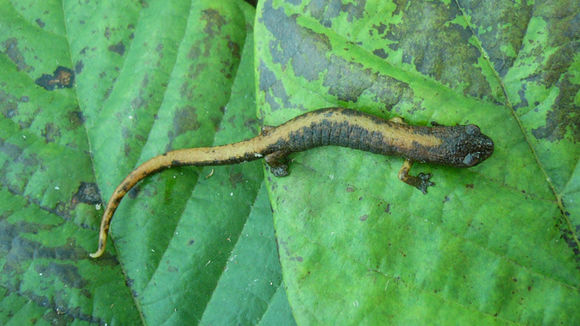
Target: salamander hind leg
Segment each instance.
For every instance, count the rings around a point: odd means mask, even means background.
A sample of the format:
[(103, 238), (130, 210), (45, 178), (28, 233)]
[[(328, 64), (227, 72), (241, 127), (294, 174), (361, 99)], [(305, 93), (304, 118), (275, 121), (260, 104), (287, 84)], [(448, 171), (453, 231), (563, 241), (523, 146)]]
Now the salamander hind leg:
[(271, 172), (278, 177), (283, 177), (289, 175), (288, 166), (288, 162), (287, 153), (283, 151), (279, 151), (271, 153), (265, 156), (265, 160), (269, 167)]
[(430, 173), (424, 174), (426, 173), (419, 173), (416, 177), (409, 174), (412, 165), (412, 161), (406, 158), (399, 172), (398, 176), (400, 180), (410, 185), (415, 187), (420, 190), (423, 194), (427, 194), (427, 188), (436, 184), (430, 181), (431, 175)]

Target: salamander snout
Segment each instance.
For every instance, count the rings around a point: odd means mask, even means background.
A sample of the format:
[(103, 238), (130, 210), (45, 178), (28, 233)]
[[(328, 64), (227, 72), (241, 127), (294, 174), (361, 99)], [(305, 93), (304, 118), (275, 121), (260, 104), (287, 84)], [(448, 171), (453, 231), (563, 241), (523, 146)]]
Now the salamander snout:
[(494, 144), (491, 138), (481, 133), (479, 127), (472, 125), (467, 125), (465, 128), (465, 135), (462, 143), (463, 153), (464, 154), (461, 163), (462, 165), (468, 167), (474, 166), (485, 160), (492, 155), (494, 148)]

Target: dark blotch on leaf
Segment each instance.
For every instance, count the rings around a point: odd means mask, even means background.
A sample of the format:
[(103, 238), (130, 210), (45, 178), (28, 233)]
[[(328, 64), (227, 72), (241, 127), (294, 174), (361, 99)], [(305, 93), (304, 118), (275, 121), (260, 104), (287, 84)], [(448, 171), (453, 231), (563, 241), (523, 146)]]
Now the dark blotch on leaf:
[(80, 274), (77, 267), (71, 264), (58, 263), (54, 262), (49, 262), (47, 266), (41, 265), (36, 265), (36, 271), (45, 275), (56, 276), (65, 284), (71, 287), (79, 289), (87, 285), (88, 283)]
[(580, 90), (580, 84), (571, 83), (567, 74), (558, 85), (560, 92), (553, 105), (551, 110), (548, 111), (546, 117), (546, 123), (544, 126), (532, 129), (532, 134), (538, 139), (545, 139), (552, 142), (569, 137), (572, 142), (576, 142), (580, 141), (580, 113), (580, 106), (575, 104), (575, 99), (576, 95)]
[(99, 190), (96, 184), (94, 183), (81, 182), (81, 183), (76, 193), (73, 197), (73, 203), (79, 202), (92, 205), (98, 204), (102, 202), (100, 195)]
[(234, 172), (232, 171), (229, 175), (229, 181), (233, 188), (236, 189), (237, 184), (244, 182), (245, 179), (243, 174), (238, 172)]
[(205, 33), (211, 36), (217, 36), (220, 34), (222, 26), (226, 25), (226, 19), (222, 16), (220, 14), (217, 10), (211, 9), (207, 9), (202, 11), (202, 18), (206, 23), (204, 29)]
[(12, 95), (6, 92), (2, 89), (0, 89), (0, 111), (4, 117), (10, 119), (14, 117), (18, 114), (18, 99)]
[[(385, 24), (381, 23), (378, 25), (373, 25), (372, 28), (374, 28), (377, 32), (380, 36), (380, 34), (384, 34), (385, 31), (387, 26)], [(371, 29), (370, 31), (372, 31)]]
[(391, 206), (390, 203), (387, 203), (386, 207), (385, 208), (384, 212), (388, 214), (391, 214), (391, 209), (390, 211)]
[(324, 35), (320, 35), (313, 31), (297, 25), (297, 15), (288, 17), (282, 8), (274, 9), (269, 1), (264, 4), (265, 14), (261, 17), (267, 29), (274, 35), (274, 40), (270, 42), (269, 46), (273, 62), (281, 64), (284, 71), (290, 61), (296, 76), (305, 78), (310, 81), (317, 79), (319, 74), (323, 72), (328, 63), (325, 56), (331, 49), (328, 38)]
[(48, 90), (53, 90), (56, 88), (60, 89), (63, 88), (70, 88), (73, 86), (75, 77), (74, 73), (71, 69), (60, 66), (54, 71), (53, 75), (44, 74), (34, 82), (38, 85)]
[(19, 71), (29, 72), (32, 71), (32, 67), (26, 64), (24, 57), (18, 47), (18, 40), (15, 38), (8, 38), (3, 44), (4, 50), (3, 52), (15, 63)]
[(57, 247), (47, 247), (40, 242), (29, 239), (28, 234), (36, 234), (41, 230), (49, 231), (57, 226), (51, 225), (43, 225), (24, 222), (14, 223), (10, 223), (5, 220), (0, 219), (0, 249), (4, 254), (7, 262), (3, 265), (2, 274), (14, 276), (24, 273), (29, 267), (30, 262), (34, 259), (43, 260), (62, 260), (73, 261), (86, 260), (87, 253), (85, 249), (81, 248), (72, 240), (67, 241), (64, 245)]
[[(304, 42), (300, 50), (300, 54), (294, 55), (293, 58), (292, 65), (297, 76), (301, 76), (310, 81), (318, 79), (318, 75), (323, 70), (318, 70), (324, 67), (328, 64), (325, 54), (332, 51), (330, 41), (326, 35), (317, 33), (309, 29), (303, 28), (305, 29), (301, 29), (302, 34), (306, 34), (301, 38), (304, 40), (309, 40), (309, 42)], [(318, 69), (311, 69), (316, 66)]]
[(570, 66), (573, 62), (573, 58), (575, 54), (580, 50), (580, 42), (571, 42), (566, 45), (561, 47), (553, 54), (549, 58), (546, 64), (542, 69), (543, 75), (543, 82), (547, 87), (551, 87), (560, 79), (562, 75), (568, 71)]
[(472, 1), (470, 2), (462, 2), (463, 9), (469, 16), (470, 20), (474, 26), (483, 26), (486, 28), (474, 28), (473, 30), (480, 41), (493, 64), (494, 70), (498, 72), (501, 77), (504, 77), (512, 66), (517, 57), (517, 53), (522, 47), (522, 42), (527, 31), (528, 25), (535, 11), (533, 3), (529, 2), (493, 1)]
[(320, 21), (322, 25), (329, 28), (332, 27), (332, 20), (345, 12), (347, 15), (347, 19), (350, 23), (356, 18), (360, 19), (363, 16), (366, 4), (366, 0), (353, 1), (355, 2), (345, 4), (344, 1), (335, 0), (331, 1), (321, 0), (314, 0), (304, 9), (309, 12), (312, 17)]
[(580, 225), (576, 225), (576, 233), (572, 232), (572, 230), (567, 227), (568, 223), (564, 221), (563, 215), (566, 214), (561, 214), (556, 222), (556, 226), (560, 231), (560, 237), (563, 239), (574, 254), (574, 259), (575, 257), (576, 262), (580, 264), (580, 248), (578, 244), (576, 236), (580, 231)]
[(61, 136), (60, 129), (57, 127), (51, 122), (50, 122), (45, 125), (45, 126), (43, 130), (41, 131), (41, 135), (45, 138), (45, 142), (47, 143), (51, 143), (55, 141), (55, 139), (60, 137)]
[(82, 60), (80, 60), (80, 62), (79, 60), (75, 66), (75, 72), (76, 74), (80, 74), (82, 71), (84, 67), (84, 64)]
[[(312, 17), (316, 19), (324, 26), (328, 28), (332, 27), (332, 19), (336, 17), (339, 13), (340, 3), (336, 1), (314, 0), (309, 3), (305, 9), (310, 15)], [(292, 3), (297, 5), (300, 3)]]
[(526, 83), (522, 83), (520, 90), (518, 90), (518, 94), (520, 98), (520, 102), (515, 105), (514, 106), (515, 111), (516, 110), (522, 107), (527, 107), (529, 104), (525, 96), (526, 95), (527, 85)]
[(69, 126), (72, 127), (68, 130), (76, 129), (78, 127), (82, 126), (85, 120), (84, 116), (81, 111), (70, 111), (68, 114), (68, 118), (70, 123)]
[(380, 48), (381, 49), (377, 49), (373, 51), (373, 54), (384, 59), (388, 57), (388, 55), (385, 51), (384, 49)]
[(292, 261), (303, 262), (303, 257), (299, 256), (295, 256), (293, 257), (289, 257), (289, 260)]
[[(345, 102), (357, 102), (363, 92), (368, 96), (381, 103), (389, 110), (402, 99), (411, 102), (413, 107), (418, 106), (408, 85), (370, 69), (357, 62), (349, 61), (343, 58), (332, 54), (332, 48), (331, 43), (327, 36), (297, 24), (297, 15), (288, 16), (282, 7), (275, 10), (270, 2), (264, 2), (264, 13), (260, 19), (272, 34), (274, 39), (268, 44), (271, 54), (273, 63), (281, 66), (282, 73), (286, 71), (290, 64), (295, 75), (310, 81), (321, 81), (324, 86), (328, 88), (328, 93)], [(272, 85), (275, 78), (274, 73), (264, 69), (265, 65), (261, 63), (260, 68), (261, 73), (260, 86), (261, 90), (268, 89), (271, 93), (266, 93), (266, 100), (274, 109), (281, 106), (291, 107), (280, 101), (281, 96), (273, 97), (273, 87), (267, 87), (264, 83)], [(285, 92), (282, 83), (275, 82), (279, 94)]]
[(453, 22), (461, 12), (456, 3), (452, 2), (447, 5), (440, 3), (410, 2), (399, 3), (394, 15), (401, 11), (401, 22), (397, 24), (391, 24), (383, 37), (391, 42), (389, 48), (402, 52), (404, 62), (413, 64), (416, 70), (452, 88), (459, 88), (465, 94), (480, 98), (488, 96), (492, 93), (490, 86), (478, 66), (478, 62), (482, 54), (476, 46), (469, 42), (473, 35), (470, 29)]
[(173, 123), (173, 130), (175, 137), (176, 137), (186, 132), (191, 131), (197, 130), (201, 127), (201, 123), (199, 122), (195, 107), (191, 106), (186, 106), (177, 110), (174, 116)]
[(270, 106), (272, 110), (276, 110), (282, 107), (291, 107), (288, 95), (281, 81), (277, 79), (275, 74), (270, 70), (261, 59), (259, 69), (260, 73), (259, 80), (259, 89), (265, 93), (265, 97), (266, 103)]
[(241, 58), (241, 55), (240, 46), (236, 43), (230, 40), (228, 40), (228, 47), (230, 50), (233, 58)]
[(108, 49), (109, 51), (114, 52), (120, 55), (121, 56), (123, 56), (125, 51), (125, 46), (122, 41), (117, 42), (119, 43), (109, 46)]

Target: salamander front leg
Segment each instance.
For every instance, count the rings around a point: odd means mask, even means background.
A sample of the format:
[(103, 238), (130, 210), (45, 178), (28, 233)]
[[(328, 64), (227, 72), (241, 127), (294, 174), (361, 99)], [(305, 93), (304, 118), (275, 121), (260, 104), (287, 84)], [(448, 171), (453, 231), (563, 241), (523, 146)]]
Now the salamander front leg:
[(412, 161), (406, 158), (399, 172), (398, 176), (400, 180), (410, 185), (415, 187), (420, 190), (423, 194), (427, 194), (427, 188), (436, 184), (430, 181), (431, 175), (430, 173), (424, 174), (426, 173), (419, 173), (416, 177), (409, 174), (412, 165)]
[(282, 151), (278, 151), (272, 153), (265, 156), (265, 160), (269, 167), (271, 172), (278, 177), (283, 177), (289, 175), (288, 166), (288, 162), (287, 153)]

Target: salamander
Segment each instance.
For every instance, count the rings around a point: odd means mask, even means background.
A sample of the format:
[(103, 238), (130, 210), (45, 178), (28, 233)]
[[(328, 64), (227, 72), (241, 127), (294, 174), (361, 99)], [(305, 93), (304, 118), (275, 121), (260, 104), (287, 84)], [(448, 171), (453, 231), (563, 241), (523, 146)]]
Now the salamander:
[(208, 166), (234, 164), (264, 158), (272, 173), (279, 177), (288, 175), (288, 155), (316, 147), (332, 145), (346, 147), (379, 154), (401, 156), (406, 159), (398, 175), (399, 179), (427, 194), (427, 187), (435, 185), (430, 181), (431, 175), (422, 173), (415, 176), (409, 174), (412, 162), (430, 163), (455, 167), (472, 167), (487, 159), (493, 153), (494, 143), (488, 136), (484, 135), (476, 125), (436, 126), (413, 126), (406, 124), (399, 117), (388, 120), (346, 108), (325, 108), (300, 115), (277, 127), (265, 127), (257, 137), (235, 143), (212, 147), (191, 148), (176, 150), (154, 157), (140, 165), (127, 176), (115, 190), (108, 202), (101, 221), (98, 248), (90, 257), (97, 258), (104, 253), (108, 231), (113, 215), (121, 200), (130, 189), (141, 180), (148, 176), (165, 169), (180, 166)]

